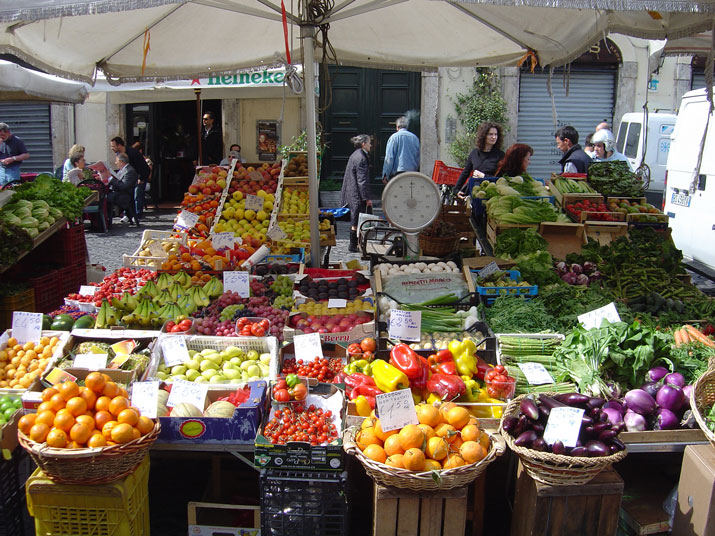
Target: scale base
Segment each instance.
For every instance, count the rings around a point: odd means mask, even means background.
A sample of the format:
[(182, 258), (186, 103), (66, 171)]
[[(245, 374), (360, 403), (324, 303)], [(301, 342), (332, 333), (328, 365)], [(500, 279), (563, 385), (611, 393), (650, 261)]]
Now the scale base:
[(417, 260), (420, 256), (419, 233), (408, 233), (404, 233), (406, 239), (404, 260)]

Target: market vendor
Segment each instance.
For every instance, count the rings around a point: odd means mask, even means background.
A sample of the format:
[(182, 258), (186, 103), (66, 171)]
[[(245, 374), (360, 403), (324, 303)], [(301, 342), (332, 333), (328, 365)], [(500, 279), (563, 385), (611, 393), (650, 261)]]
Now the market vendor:
[(594, 161), (598, 162), (611, 161), (626, 161), (630, 170), (633, 171), (631, 164), (627, 157), (616, 150), (616, 140), (614, 134), (610, 130), (602, 129), (594, 133), (592, 140), (594, 146), (595, 154)]
[(369, 197), (369, 167), (368, 154), (371, 148), (371, 140), (368, 134), (360, 134), (350, 139), (355, 149), (348, 161), (344, 175), (341, 193), (341, 204), (349, 206), (351, 221), (350, 242), (348, 251), (352, 253), (358, 252), (358, 244), (357, 229), (360, 212), (366, 212), (367, 207), (372, 207), (372, 202)]
[(565, 126), (556, 131), (555, 136), (555, 142), (557, 147), (564, 155), (559, 161), (562, 167), (561, 173), (586, 173), (588, 168), (592, 161), (591, 159), (584, 151), (578, 143), (579, 135), (575, 128), (571, 126)]
[(504, 157), (505, 153), (501, 150), (503, 137), (502, 132), (502, 128), (499, 124), (492, 122), (483, 122), (478, 129), (476, 139), (476, 148), (470, 153), (456, 184), (454, 190), (461, 199), (468, 195), (464, 190), (469, 185), (469, 177), (482, 178), (489, 176), (494, 176), (499, 161)]
[(507, 151), (505, 156), (499, 162), (495, 174), (500, 177), (503, 176), (514, 177), (519, 176), (525, 173), (530, 163), (530, 159), (534, 152), (532, 147), (525, 144), (518, 143), (511, 146)]
[(3, 167), (0, 171), (0, 187), (12, 181), (20, 180), (20, 167), (22, 162), (30, 157), (23, 141), (11, 132), (9, 126), (5, 123), (0, 123), (0, 163)]

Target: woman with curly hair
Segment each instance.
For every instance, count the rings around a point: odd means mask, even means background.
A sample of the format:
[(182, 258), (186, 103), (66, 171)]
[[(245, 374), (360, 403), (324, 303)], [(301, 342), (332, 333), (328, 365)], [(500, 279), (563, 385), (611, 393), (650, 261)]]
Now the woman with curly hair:
[(494, 175), (498, 162), (504, 157), (504, 153), (501, 149), (503, 136), (501, 125), (493, 122), (483, 122), (478, 129), (476, 139), (476, 148), (471, 152), (454, 188), (454, 190), (460, 198), (467, 195), (463, 190), (469, 183), (469, 177), (482, 178)]
[(528, 145), (520, 143), (517, 143), (508, 148), (505, 156), (498, 164), (496, 171), (496, 176), (504, 176), (515, 177), (525, 173), (529, 165), (531, 157), (534, 153), (533, 148)]

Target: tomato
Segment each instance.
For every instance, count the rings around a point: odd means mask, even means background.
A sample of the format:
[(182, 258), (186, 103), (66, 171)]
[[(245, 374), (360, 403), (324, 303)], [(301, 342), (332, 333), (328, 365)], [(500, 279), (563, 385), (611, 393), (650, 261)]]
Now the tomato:
[(365, 338), (360, 342), (360, 346), (364, 352), (372, 352), (374, 353), (376, 349), (376, 342), (374, 338), (368, 337), (369, 338)]
[(261, 337), (265, 336), (265, 328), (259, 324), (253, 324), (250, 329), (253, 336)]
[(258, 324), (265, 330), (269, 329), (270, 325), (270, 321), (267, 319), (262, 319)]
[(348, 346), (347, 351), (349, 355), (358, 355), (362, 354), (363, 351), (361, 345), (358, 343), (353, 343)]
[(299, 383), (294, 386), (291, 394), (296, 401), (302, 401), (307, 397), (308, 391), (305, 383)]
[(290, 395), (287, 389), (278, 389), (273, 392), (273, 398), (278, 402), (288, 402), (290, 399)]
[(275, 387), (274, 385), (274, 389), (287, 389), (287, 384), (285, 379), (281, 379), (277, 381)]

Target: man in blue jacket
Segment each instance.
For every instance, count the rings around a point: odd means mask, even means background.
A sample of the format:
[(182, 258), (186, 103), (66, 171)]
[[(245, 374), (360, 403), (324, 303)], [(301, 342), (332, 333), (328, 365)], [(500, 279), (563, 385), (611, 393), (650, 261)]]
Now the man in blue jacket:
[(9, 182), (21, 179), (20, 172), (21, 162), (25, 160), (30, 156), (23, 141), (12, 133), (9, 127), (6, 123), (0, 123), (0, 187)]
[(396, 132), (388, 139), (382, 174), (383, 183), (385, 183), (394, 176), (399, 173), (407, 171), (418, 171), (420, 158), (420, 142), (418, 137), (407, 129), (408, 124), (408, 120), (406, 116), (401, 116), (396, 121)]

